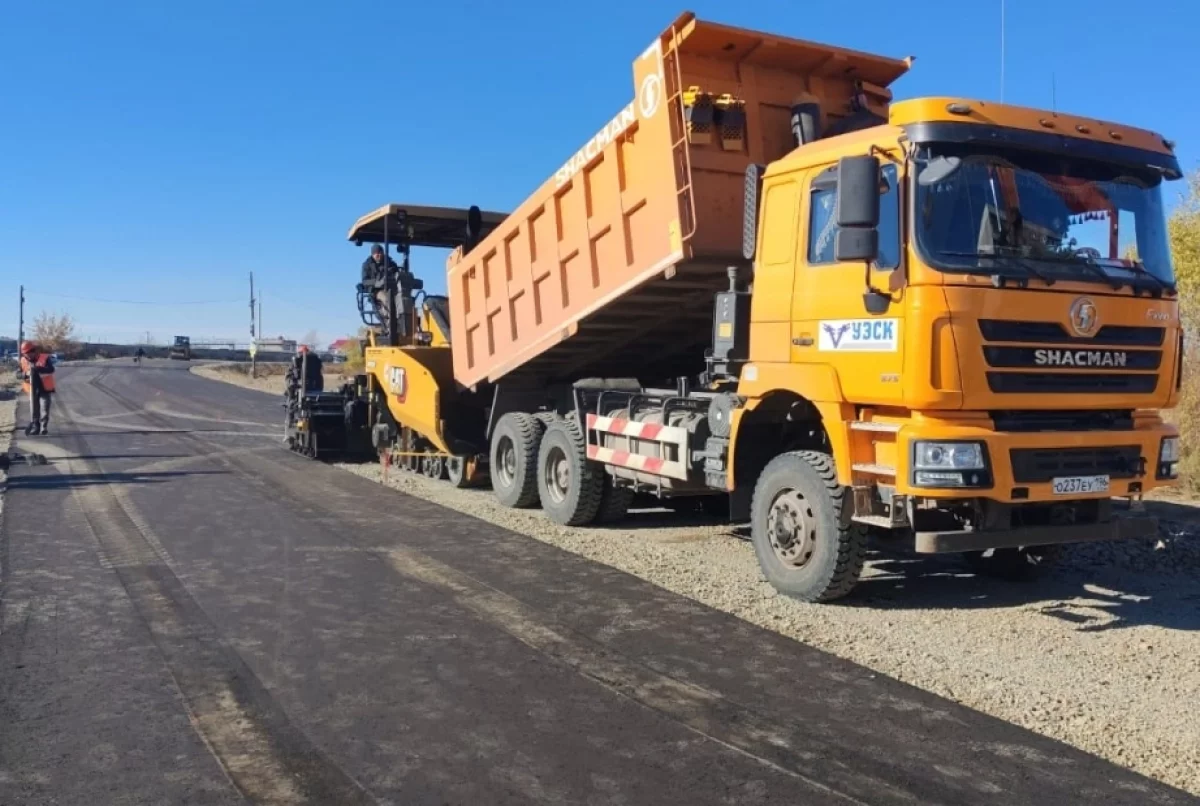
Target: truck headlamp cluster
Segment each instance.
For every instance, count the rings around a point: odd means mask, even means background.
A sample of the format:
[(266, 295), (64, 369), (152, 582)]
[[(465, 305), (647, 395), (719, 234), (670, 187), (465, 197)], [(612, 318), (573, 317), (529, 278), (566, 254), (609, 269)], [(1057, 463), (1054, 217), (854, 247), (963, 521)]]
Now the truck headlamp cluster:
[(978, 442), (939, 441), (917, 440), (912, 443), (911, 476), (912, 485), (916, 487), (939, 488), (952, 488), (989, 487), (993, 484), (985, 444)]

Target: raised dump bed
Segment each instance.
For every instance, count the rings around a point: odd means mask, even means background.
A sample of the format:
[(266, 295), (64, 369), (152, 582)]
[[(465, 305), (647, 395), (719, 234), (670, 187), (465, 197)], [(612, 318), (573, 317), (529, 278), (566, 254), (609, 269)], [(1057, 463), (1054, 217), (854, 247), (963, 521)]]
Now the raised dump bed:
[(700, 371), (711, 332), (713, 294), (727, 287), (727, 267), (746, 264), (742, 251), (744, 194), (747, 166), (775, 161), (812, 137), (812, 111), (819, 107), (818, 132), (831, 133), (852, 116), (886, 116), (891, 83), (908, 69), (908, 62), (704, 22), (685, 13), (633, 62), (635, 97), (487, 237), (467, 253), (456, 249), (448, 264), (455, 378), (467, 387), (517, 377), (547, 382), (595, 376), (655, 379)]

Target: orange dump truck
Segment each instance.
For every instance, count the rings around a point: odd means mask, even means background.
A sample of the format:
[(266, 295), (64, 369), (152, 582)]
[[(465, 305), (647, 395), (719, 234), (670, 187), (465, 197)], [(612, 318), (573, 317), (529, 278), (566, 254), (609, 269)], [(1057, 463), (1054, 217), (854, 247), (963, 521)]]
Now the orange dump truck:
[(466, 392), (491, 403), (479, 411), (487, 444), (477, 446), (499, 500), (511, 506), (539, 505), (557, 522), (573, 525), (622, 517), (636, 492), (717, 502), (749, 523), (764, 576), (782, 592), (810, 601), (831, 600), (851, 590), (862, 567), (867, 530), (909, 540), (918, 552), (962, 552), (984, 567), (1013, 572), (1045, 560), (1057, 544), (1151, 535), (1156, 525), (1139, 511), (1143, 494), (1174, 479), (1178, 437), (1157, 413), (1178, 400), (1181, 337), (1160, 185), (1181, 175), (1169, 140), (1126, 125), (964, 99), (932, 98), (893, 103), (889, 88), (911, 62), (703, 22), (686, 13), (633, 61), (634, 97), (487, 236), (462, 241), (447, 261), (453, 379)]

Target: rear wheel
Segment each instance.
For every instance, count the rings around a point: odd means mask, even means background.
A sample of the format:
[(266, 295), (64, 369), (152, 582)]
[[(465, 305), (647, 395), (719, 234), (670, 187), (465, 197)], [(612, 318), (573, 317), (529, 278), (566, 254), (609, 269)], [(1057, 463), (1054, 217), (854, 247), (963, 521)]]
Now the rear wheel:
[(752, 540), (760, 566), (767, 580), (780, 592), (804, 601), (823, 602), (839, 598), (850, 592), (857, 582), (865, 560), (866, 532), (861, 526), (852, 522), (848, 489), (838, 484), (832, 457), (818, 452), (798, 451), (780, 455), (770, 462), (759, 477), (752, 503)]
[(542, 422), (529, 414), (521, 413), (509, 413), (500, 418), (492, 434), (489, 466), (493, 489), (498, 500), (505, 506), (515, 508), (529, 507), (537, 504), (539, 497), (537, 474), (539, 448), (545, 428)]
[(628, 487), (616, 487), (609, 484), (604, 487), (598, 511), (595, 520), (600, 523), (613, 523), (621, 521), (626, 517), (635, 495), (635, 491)]
[(560, 524), (574, 526), (586, 524), (594, 520), (600, 507), (604, 492), (604, 472), (599, 466), (587, 460), (583, 433), (573, 421), (559, 420), (547, 428), (541, 442), (537, 465), (537, 483), (543, 509), (550, 518)]

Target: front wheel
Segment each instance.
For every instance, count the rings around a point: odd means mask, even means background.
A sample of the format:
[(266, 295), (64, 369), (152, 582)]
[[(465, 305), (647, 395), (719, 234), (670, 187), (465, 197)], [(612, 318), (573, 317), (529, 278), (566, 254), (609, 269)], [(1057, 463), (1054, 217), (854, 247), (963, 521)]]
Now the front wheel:
[(796, 451), (776, 456), (763, 471), (754, 490), (751, 515), (752, 541), (759, 564), (768, 582), (781, 593), (808, 602), (827, 602), (847, 595), (856, 585), (865, 560), (866, 534), (862, 526), (852, 522), (848, 489), (838, 483), (832, 456), (812, 451)]

